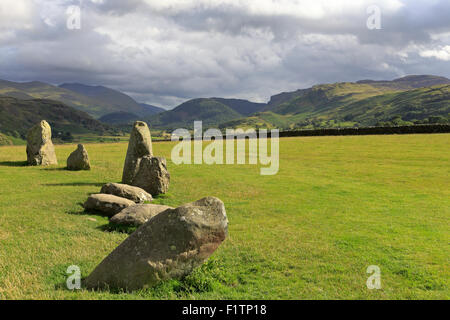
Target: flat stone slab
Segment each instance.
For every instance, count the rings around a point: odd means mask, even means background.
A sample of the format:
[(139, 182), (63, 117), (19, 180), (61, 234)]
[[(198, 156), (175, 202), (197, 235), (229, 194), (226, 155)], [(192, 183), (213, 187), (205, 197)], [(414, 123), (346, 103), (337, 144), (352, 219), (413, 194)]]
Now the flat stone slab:
[(128, 207), (136, 205), (135, 202), (128, 199), (123, 198), (108, 194), (95, 194), (90, 196), (84, 204), (85, 210), (90, 211), (96, 211), (101, 212), (110, 217), (111, 217)]
[(149, 220), (164, 211), (168, 209), (174, 209), (171, 207), (163, 205), (151, 204), (139, 204), (124, 209), (110, 219), (110, 223), (133, 226), (139, 226), (145, 224)]
[(131, 186), (126, 184), (112, 183), (108, 183), (102, 187), (100, 192), (104, 194), (110, 194), (131, 200), (137, 203), (142, 203), (146, 201), (153, 201), (152, 195), (147, 192), (141, 188), (135, 186)]

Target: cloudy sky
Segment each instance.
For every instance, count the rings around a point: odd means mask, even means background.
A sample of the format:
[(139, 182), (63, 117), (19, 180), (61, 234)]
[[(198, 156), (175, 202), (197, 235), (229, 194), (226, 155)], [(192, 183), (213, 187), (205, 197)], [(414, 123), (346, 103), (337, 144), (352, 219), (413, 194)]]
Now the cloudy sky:
[[(444, 0), (181, 0), (0, 0), (0, 78), (15, 81), (39, 80), (54, 84), (66, 82), (79, 82), (94, 85), (100, 84), (124, 91), (140, 101), (166, 107), (173, 107), (189, 98), (218, 96), (243, 98), (265, 103), (275, 93), (308, 87), (314, 84), (365, 79), (392, 79), (410, 74), (431, 74), (450, 77), (450, 0)], [(78, 6), (80, 11), (79, 20), (76, 8), (70, 6)]]

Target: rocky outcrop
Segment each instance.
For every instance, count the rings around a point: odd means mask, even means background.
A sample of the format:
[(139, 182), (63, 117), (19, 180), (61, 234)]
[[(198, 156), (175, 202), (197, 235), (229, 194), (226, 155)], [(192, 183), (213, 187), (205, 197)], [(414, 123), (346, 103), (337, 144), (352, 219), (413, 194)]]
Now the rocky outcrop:
[(108, 194), (95, 194), (91, 195), (83, 205), (86, 211), (91, 211), (100, 212), (106, 215), (106, 216), (111, 217), (115, 215), (124, 209), (131, 206), (135, 205), (135, 202), (127, 199)]
[(86, 280), (85, 285), (88, 289), (99, 288), (118, 288), (130, 291), (153, 286), (164, 280), (174, 278), (180, 278), (187, 275), (195, 268), (201, 265), (219, 246), (227, 236), (228, 222), (223, 202), (216, 198), (208, 197), (195, 202), (184, 205), (175, 209), (169, 209), (164, 211), (152, 218), (133, 233), (99, 264)]
[(90, 163), (88, 154), (83, 144), (78, 144), (77, 149), (73, 152), (70, 155), (67, 160), (67, 169), (72, 170), (90, 170)]
[(152, 201), (152, 195), (148, 193), (144, 190), (138, 187), (128, 185), (124, 184), (114, 183), (108, 183), (103, 186), (100, 193), (107, 194), (111, 194), (116, 196), (125, 198), (133, 201), (137, 203), (142, 203), (146, 201)]
[(55, 152), (54, 146), (51, 139), (51, 128), (49, 124), (44, 120), (38, 124), (33, 127), (28, 131), (27, 140), (27, 146), (26, 150), (27, 154), (27, 161), (29, 165), (44, 165), (42, 166), (57, 164), (57, 160)]
[(174, 209), (171, 207), (163, 205), (151, 204), (139, 204), (137, 205), (126, 208), (111, 218), (109, 222), (116, 224), (132, 226), (139, 226), (145, 224), (149, 220), (164, 211), (168, 209)]
[(152, 156), (152, 143), (151, 138), (150, 131), (146, 123), (141, 121), (134, 122), (134, 125), (130, 137), (122, 178), (122, 182), (126, 184), (130, 184), (135, 176), (139, 167), (142, 157), (147, 156)]

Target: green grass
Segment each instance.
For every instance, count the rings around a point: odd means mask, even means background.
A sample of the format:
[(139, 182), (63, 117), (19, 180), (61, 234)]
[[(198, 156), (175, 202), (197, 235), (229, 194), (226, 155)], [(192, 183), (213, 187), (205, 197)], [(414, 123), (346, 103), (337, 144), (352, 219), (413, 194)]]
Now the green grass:
[[(274, 176), (260, 176), (258, 166), (242, 165), (178, 165), (168, 162), (172, 180), (169, 193), (154, 202), (175, 206), (210, 195), (218, 197), (224, 201), (229, 219), (229, 236), (205, 265), (181, 281), (168, 281), (155, 288), (132, 293), (110, 292), (68, 291), (64, 286), (67, 266), (79, 265), (84, 277), (127, 236), (127, 231), (110, 228), (107, 218), (84, 213), (79, 203), (84, 202), (89, 194), (99, 192), (102, 183), (120, 181), (127, 143), (85, 145), (91, 158), (92, 172), (71, 172), (63, 170), (67, 156), (75, 149), (75, 145), (56, 145), (60, 165), (46, 168), (25, 166), (25, 146), (0, 147), (0, 299), (32, 298), (37, 299), (249, 299), (449, 299), (450, 217), (449, 154), (450, 134), (427, 135), (288, 138), (280, 140), (280, 172)], [(382, 290), (367, 290), (366, 267), (377, 264), (381, 269)], [(173, 143), (161, 142), (153, 145), (155, 154), (169, 157)]]

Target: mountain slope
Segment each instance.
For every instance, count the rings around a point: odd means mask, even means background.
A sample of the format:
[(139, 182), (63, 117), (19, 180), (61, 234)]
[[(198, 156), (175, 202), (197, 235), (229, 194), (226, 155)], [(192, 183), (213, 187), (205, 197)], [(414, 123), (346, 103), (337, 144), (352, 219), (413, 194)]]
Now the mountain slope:
[(443, 77), (428, 75), (412, 75), (388, 81), (363, 80), (353, 83), (341, 83), (317, 85), (307, 89), (300, 89), (296, 91), (282, 93), (272, 96), (265, 111), (271, 110), (272, 112), (276, 108), (285, 103), (292, 102), (293, 99), (299, 98), (308, 95), (311, 91), (325, 89), (323, 90), (328, 90), (332, 88), (338, 89), (331, 94), (339, 93), (339, 87), (347, 86), (344, 93), (351, 94), (354, 89), (357, 92), (364, 92), (368, 95), (376, 95), (378, 90), (384, 92), (391, 92), (411, 90), (424, 87), (428, 87), (437, 85), (450, 84), (450, 79)]
[(98, 118), (104, 115), (115, 112), (128, 112), (135, 113), (140, 116), (144, 117), (155, 113), (153, 109), (146, 106), (141, 105), (127, 95), (115, 90), (100, 86), (89, 86), (81, 84), (65, 84), (58, 86), (36, 81), (21, 83), (3, 80), (0, 80), (0, 95), (13, 97), (19, 99), (48, 99), (58, 101), (77, 109), (86, 112), (92, 116)]
[(90, 133), (101, 134), (109, 130), (109, 127), (94, 119), (86, 113), (75, 109), (56, 101), (39, 99), (29, 100), (21, 100), (10, 97), (0, 97), (0, 132), (8, 135), (25, 137), (28, 129), (40, 121), (45, 119), (50, 123), (55, 137), (58, 132), (83, 133)]
[(266, 104), (264, 103), (257, 103), (251, 102), (247, 100), (237, 99), (236, 99), (214, 98), (210, 99), (228, 106), (229, 107), (240, 114), (245, 115), (250, 115), (256, 112), (262, 111), (266, 106)]
[(341, 126), (347, 127), (352, 126), (395, 125), (421, 123), (450, 123), (450, 85), (440, 85), (403, 91), (389, 91), (379, 94), (374, 94), (375, 91), (345, 93), (343, 90), (334, 91), (342, 87), (336, 84), (329, 87), (319, 86), (290, 101), (279, 106), (273, 110), (255, 114), (250, 117), (239, 119), (222, 124), (221, 127), (242, 127), (293, 128), (317, 128)]
[(103, 104), (110, 106), (110, 109), (114, 109), (114, 112), (127, 112), (136, 114), (141, 116), (145, 116), (150, 115), (154, 113), (147, 108), (141, 105), (129, 96), (119, 91), (102, 86), (93, 86), (77, 83), (66, 83), (59, 85), (59, 87), (65, 89), (78, 93), (93, 99)]
[(115, 111), (115, 108), (113, 107), (84, 95), (62, 88), (45, 83), (36, 81), (23, 83), (12, 82), (10, 81), (0, 80), (0, 95), (10, 96), (15, 98), (26, 99), (32, 98), (33, 99), (48, 99), (62, 102), (63, 103), (79, 110), (84, 111), (95, 117), (97, 117), (110, 112)]
[(214, 99), (202, 98), (190, 100), (180, 105), (174, 109), (150, 117), (146, 120), (152, 127), (177, 128), (192, 128), (195, 121), (199, 120), (203, 121), (203, 124), (209, 126), (218, 125), (219, 123), (243, 117), (243, 115), (237, 112), (230, 107)]
[(135, 114), (126, 112), (115, 112), (103, 116), (98, 119), (101, 122), (113, 125), (131, 124), (138, 120), (143, 118)]
[(161, 113), (166, 111), (168, 110), (155, 106), (144, 103), (139, 103), (139, 105), (145, 108), (147, 113), (150, 114), (156, 114)]

